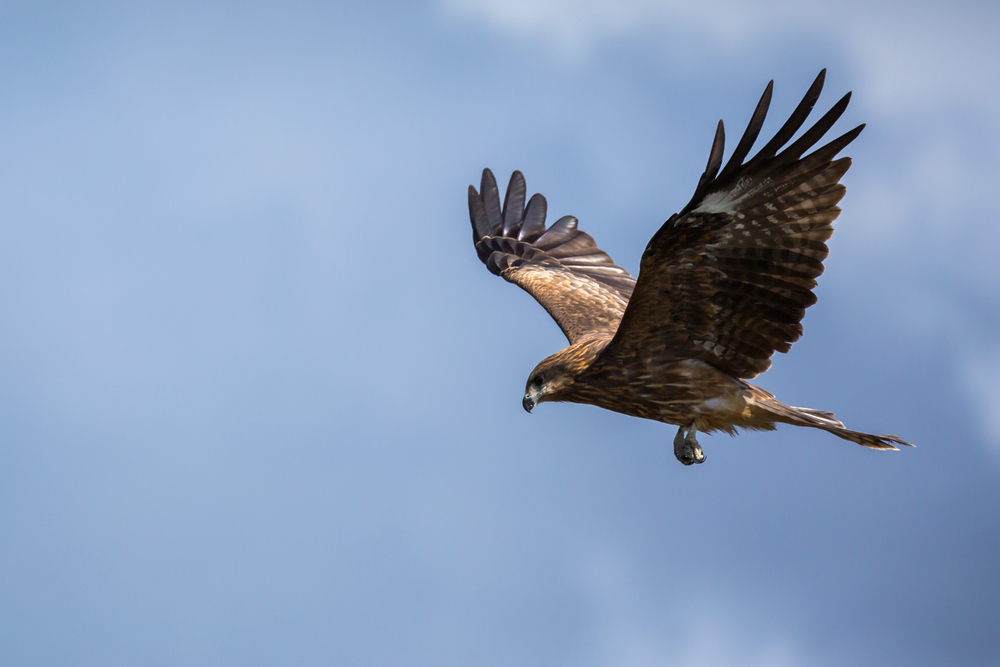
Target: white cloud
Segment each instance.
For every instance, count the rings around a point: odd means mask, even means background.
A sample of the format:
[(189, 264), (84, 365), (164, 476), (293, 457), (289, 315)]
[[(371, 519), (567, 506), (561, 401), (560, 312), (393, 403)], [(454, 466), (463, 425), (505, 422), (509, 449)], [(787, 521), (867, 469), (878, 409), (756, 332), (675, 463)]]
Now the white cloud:
[(697, 6), (693, 3), (667, 3), (648, 0), (627, 0), (620, 2), (557, 0), (512, 0), (508, 2), (489, 0), (442, 0), (441, 5), (449, 13), (486, 24), (496, 29), (524, 35), (545, 34), (551, 37), (553, 46), (578, 55), (603, 41), (626, 37), (635, 32), (649, 29), (694, 30), (721, 43), (734, 47), (749, 40), (749, 36), (765, 21), (783, 23), (807, 20), (815, 11), (795, 2), (772, 2), (751, 6), (738, 2), (714, 3), (710, 6)]
[[(485, 25), (497, 31), (523, 37), (543, 36), (562, 56), (579, 57), (604, 42), (627, 39), (643, 34), (662, 34), (666, 41), (683, 39), (686, 49), (691, 35), (699, 36), (698, 48), (746, 56), (803, 38), (840, 50), (869, 79), (873, 102), (892, 110), (910, 104), (953, 105), (956, 97), (973, 103), (1000, 107), (1000, 97), (991, 83), (1000, 67), (1000, 43), (994, 38), (998, 10), (990, 5), (944, 3), (902, 8), (898, 3), (843, 3), (833, 12), (829, 3), (808, 3), (785, 0), (750, 3), (728, 0), (711, 3), (663, 2), (652, 0), (620, 0), (614, 3), (597, 0), (441, 0), (439, 5), (447, 16)], [(705, 54), (688, 53), (693, 58)]]

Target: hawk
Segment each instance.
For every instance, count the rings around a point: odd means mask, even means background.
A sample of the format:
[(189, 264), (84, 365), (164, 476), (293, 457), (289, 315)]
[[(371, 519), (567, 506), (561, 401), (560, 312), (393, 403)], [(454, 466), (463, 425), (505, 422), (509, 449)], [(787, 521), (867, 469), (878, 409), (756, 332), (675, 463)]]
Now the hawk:
[(765, 120), (774, 84), (769, 82), (733, 154), (723, 168), (724, 126), (719, 122), (706, 168), (689, 203), (660, 227), (643, 251), (637, 280), (616, 264), (569, 215), (546, 227), (547, 200), (539, 193), (526, 200), (525, 180), (519, 170), (513, 173), (502, 205), (493, 172), (485, 168), (479, 191), (469, 186), (470, 217), (476, 252), (488, 270), (530, 293), (552, 316), (569, 341), (569, 346), (542, 360), (529, 375), (522, 400), (525, 411), (546, 400), (580, 403), (679, 426), (673, 446), (678, 461), (689, 466), (706, 460), (695, 434), (720, 430), (735, 435), (737, 429), (773, 430), (778, 423), (817, 428), (872, 449), (891, 450), (909, 443), (894, 435), (874, 435), (848, 429), (829, 412), (787, 405), (748, 381), (769, 368), (774, 351), (786, 352), (801, 335), (804, 310), (818, 300), (812, 291), (821, 272), (845, 187), (839, 183), (852, 161), (836, 155), (862, 133), (863, 124), (804, 156), (842, 115), (850, 100), (849, 92), (795, 142), (788, 143), (805, 121), (819, 97), (825, 77), (822, 70), (788, 120), (768, 143), (745, 162)]

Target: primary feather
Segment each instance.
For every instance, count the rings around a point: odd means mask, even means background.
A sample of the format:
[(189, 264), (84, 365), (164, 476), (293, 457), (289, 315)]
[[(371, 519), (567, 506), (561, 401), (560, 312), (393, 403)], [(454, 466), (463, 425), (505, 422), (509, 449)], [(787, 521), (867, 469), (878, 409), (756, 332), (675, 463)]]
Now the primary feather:
[(617, 327), (635, 283), (634, 279), (597, 246), (592, 237), (578, 229), (576, 217), (564, 216), (547, 228), (545, 224), (547, 204), (543, 195), (534, 194), (523, 209), (526, 189), (523, 176), (518, 170), (512, 174), (502, 212), (499, 203), (499, 192), (492, 172), (485, 168), (479, 193), (473, 186), (469, 187), (470, 214), (477, 253), (490, 271), (523, 288), (539, 301), (557, 322), (571, 343), (596, 335), (613, 333)]

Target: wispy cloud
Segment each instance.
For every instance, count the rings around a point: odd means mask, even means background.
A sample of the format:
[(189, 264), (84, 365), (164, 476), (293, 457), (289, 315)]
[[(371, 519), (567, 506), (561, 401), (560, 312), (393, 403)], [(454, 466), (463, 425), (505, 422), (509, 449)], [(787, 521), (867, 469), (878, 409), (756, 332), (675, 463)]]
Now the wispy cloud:
[(828, 4), (776, 0), (754, 3), (725, 0), (709, 4), (647, 0), (626, 0), (612, 3), (599, 0), (440, 0), (440, 7), (449, 16), (482, 24), (505, 33), (527, 37), (544, 36), (561, 55), (577, 57), (606, 42), (632, 39), (638, 34), (657, 34), (678, 39), (687, 46), (692, 34), (703, 49), (743, 56), (759, 54), (791, 39), (806, 39), (843, 52), (870, 79), (877, 102), (890, 108), (912, 103), (950, 105), (955, 102), (954, 96), (993, 106), (1000, 104), (996, 88), (982, 83), (991, 81), (1000, 63), (1000, 47), (995, 39), (995, 28), (1000, 12), (993, 4), (928, 3), (903, 9), (896, 3), (841, 3), (834, 12)]
[(681, 667), (710, 667), (740, 664), (750, 667), (803, 667), (812, 664), (788, 636), (772, 636), (753, 627), (747, 616), (735, 618), (734, 605), (722, 608), (717, 595), (693, 596), (686, 601), (654, 601), (644, 594), (643, 576), (624, 554), (614, 549), (597, 549), (581, 560), (578, 574), (580, 585), (589, 601), (594, 621), (597, 664), (620, 667), (652, 667), (662, 665), (675, 665)]

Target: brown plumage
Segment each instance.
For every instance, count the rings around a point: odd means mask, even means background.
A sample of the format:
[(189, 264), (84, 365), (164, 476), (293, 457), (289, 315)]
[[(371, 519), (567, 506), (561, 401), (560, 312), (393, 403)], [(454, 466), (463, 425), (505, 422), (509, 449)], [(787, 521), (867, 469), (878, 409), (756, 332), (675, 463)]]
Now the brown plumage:
[(577, 227), (577, 219), (567, 215), (546, 228), (546, 199), (537, 193), (527, 201), (523, 175), (513, 172), (502, 208), (497, 184), (489, 169), (484, 170), (479, 192), (469, 186), (470, 215), (476, 251), (489, 270), (529, 292), (557, 322), (571, 345), (542, 361), (529, 376), (523, 403), (526, 410), (543, 401), (573, 401), (680, 426), (674, 441), (676, 458), (687, 465), (705, 460), (694, 434), (719, 430), (734, 434), (737, 428), (772, 430), (777, 422), (817, 428), (873, 449), (897, 449), (894, 444), (910, 444), (893, 435), (875, 435), (849, 430), (829, 412), (788, 406), (746, 381), (769, 369), (774, 351), (786, 352), (801, 335), (804, 310), (817, 301), (812, 291), (820, 275), (845, 187), (838, 182), (851, 165), (850, 158), (834, 158), (863, 131), (863, 124), (805, 156), (844, 112), (851, 97), (849, 93), (797, 140), (785, 147), (817, 102), (826, 71), (822, 71), (786, 123), (754, 157), (744, 162), (760, 131), (771, 97), (773, 82), (769, 83), (734, 153), (723, 169), (724, 129), (720, 120), (706, 169), (690, 202), (657, 231), (642, 255), (637, 282)]

